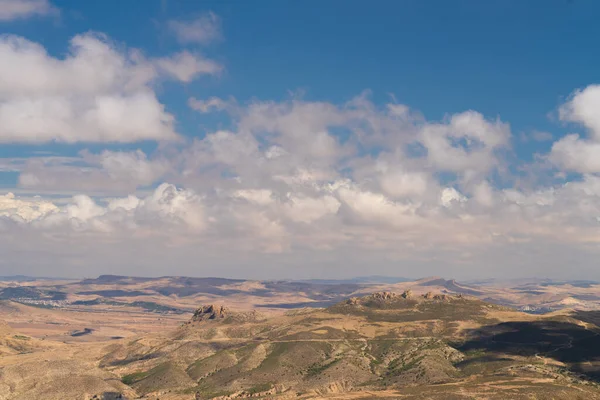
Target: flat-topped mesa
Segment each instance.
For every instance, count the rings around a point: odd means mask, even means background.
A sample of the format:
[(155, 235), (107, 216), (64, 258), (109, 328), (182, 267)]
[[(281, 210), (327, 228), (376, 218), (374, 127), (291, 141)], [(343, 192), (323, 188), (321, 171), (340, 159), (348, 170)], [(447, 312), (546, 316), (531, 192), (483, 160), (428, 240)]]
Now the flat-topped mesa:
[(192, 321), (203, 321), (208, 320), (223, 319), (229, 315), (229, 310), (223, 306), (215, 306), (217, 305), (205, 305), (197, 309), (192, 317)]
[(408, 300), (414, 302), (412, 293), (409, 289), (401, 293), (388, 292), (386, 291), (373, 293), (363, 297), (352, 297), (340, 303), (347, 306), (372, 307), (380, 308), (395, 304), (407, 304)]
[(461, 300), (461, 299), (468, 300), (470, 299), (461, 294), (455, 294), (435, 293), (431, 291), (424, 294), (416, 295), (409, 289), (401, 293), (388, 292), (386, 291), (373, 293), (363, 297), (352, 297), (329, 308), (334, 309), (341, 307), (358, 307), (394, 309), (399, 308), (412, 307), (420, 303), (427, 303), (431, 302), (438, 303), (446, 303)]
[(450, 301), (460, 299), (465, 299), (469, 298), (461, 294), (457, 294), (435, 293), (431, 291), (428, 292), (419, 296), (413, 294), (412, 290), (408, 289), (401, 293), (389, 292), (376, 292), (363, 297), (352, 297), (343, 302), (347, 305), (363, 305), (370, 302), (382, 303), (393, 302), (401, 302), (404, 300), (411, 300), (419, 302), (424, 300), (435, 301)]

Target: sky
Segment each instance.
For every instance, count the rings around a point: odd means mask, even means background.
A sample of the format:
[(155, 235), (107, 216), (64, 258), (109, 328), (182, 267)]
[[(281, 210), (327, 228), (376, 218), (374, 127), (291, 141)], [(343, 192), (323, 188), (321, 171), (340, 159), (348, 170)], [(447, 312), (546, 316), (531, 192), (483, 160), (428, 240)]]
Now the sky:
[(600, 279), (600, 85), (598, 44), (600, 3), (591, 0), (463, 1), (248, 1), (108, 0), (0, 0), (0, 275), (87, 277), (103, 274), (216, 276), (258, 279), (343, 278), (376, 274), (417, 278), (433, 275), (462, 279), (505, 278)]

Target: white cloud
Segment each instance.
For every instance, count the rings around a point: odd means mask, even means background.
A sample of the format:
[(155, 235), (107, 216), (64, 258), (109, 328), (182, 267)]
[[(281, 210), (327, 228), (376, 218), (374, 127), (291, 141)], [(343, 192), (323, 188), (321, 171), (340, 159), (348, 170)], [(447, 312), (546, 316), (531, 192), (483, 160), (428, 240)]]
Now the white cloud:
[(143, 140), (172, 140), (178, 137), (174, 129), (174, 118), (158, 100), (151, 84), (163, 75), (187, 82), (201, 74), (216, 74), (221, 67), (212, 61), (185, 52), (155, 60), (147, 60), (137, 50), (121, 51), (103, 35), (93, 34), (76, 35), (72, 40), (69, 53), (63, 58), (55, 58), (49, 55), (42, 46), (17, 36), (0, 36), (0, 75), (4, 77), (0, 82), (0, 142), (133, 142)]
[(242, 190), (238, 190), (234, 193), (234, 197), (244, 199), (252, 203), (262, 206), (268, 206), (274, 204), (275, 200), (273, 197), (273, 191), (266, 189), (244, 189)]
[(251, 104), (239, 122), (239, 128), (241, 132), (249, 132), (258, 137), (268, 136), (273, 145), (278, 145), (286, 149), (295, 149), (292, 154), (302, 157), (309, 157), (314, 160), (328, 163), (339, 157), (342, 150), (338, 140), (329, 133), (329, 128), (343, 124), (347, 120), (343, 113), (331, 104), (327, 103), (292, 101), (293, 102), (277, 103), (267, 102)]
[(170, 75), (182, 82), (190, 82), (198, 76), (201, 75), (213, 75), (217, 74), (222, 70), (222, 66), (215, 62), (193, 54), (187, 51), (183, 51), (168, 58), (164, 58), (156, 60), (156, 64), (159, 69), (163, 70), (165, 74)]
[(497, 159), (494, 153), (497, 149), (508, 145), (510, 134), (509, 126), (499, 120), (492, 122), (488, 121), (479, 113), (472, 111), (468, 111), (458, 114), (452, 115), (448, 123), (437, 124), (429, 123), (424, 126), (421, 133), (421, 140), (428, 153), (427, 157), (437, 168), (447, 171), (460, 172), (475, 171), (485, 173), (497, 163)]
[(598, 113), (600, 106), (600, 85), (590, 85), (582, 90), (577, 90), (571, 95), (569, 100), (559, 108), (560, 120), (579, 123), (588, 129), (588, 138), (583, 138), (578, 134), (569, 134), (559, 139), (553, 143), (551, 151), (548, 157), (549, 161), (564, 171), (569, 171), (583, 173), (600, 173), (600, 117)]
[(256, 156), (258, 152), (258, 144), (253, 136), (240, 134), (228, 131), (217, 131), (217, 132), (207, 135), (205, 139), (198, 143), (200, 150), (211, 154), (212, 161), (232, 166), (238, 165), (246, 159)]
[(462, 203), (467, 201), (467, 198), (455, 189), (456, 188), (444, 188), (441, 193), (440, 200), (440, 204), (447, 208), (453, 207), (452, 206), (457, 203)]
[(337, 191), (340, 201), (351, 211), (351, 215), (359, 218), (362, 223), (379, 225), (381, 224), (395, 226), (400, 228), (416, 224), (419, 219), (415, 213), (415, 208), (413, 205), (392, 201), (383, 194), (362, 190), (352, 185), (344, 184)]
[(495, 202), (495, 195), (494, 190), (490, 184), (486, 181), (481, 181), (483, 182), (477, 184), (473, 189), (473, 198), (476, 202), (485, 207), (493, 207)]
[(220, 18), (215, 14), (210, 12), (193, 20), (182, 21), (174, 20), (169, 21), (168, 24), (169, 29), (174, 33), (179, 41), (184, 44), (191, 43), (207, 44), (221, 37), (221, 23)]
[(145, 223), (150, 223), (155, 221), (164, 222), (166, 221), (172, 224), (182, 225), (190, 230), (198, 232), (204, 230), (207, 225), (204, 209), (201, 198), (191, 191), (183, 189), (178, 189), (174, 186), (169, 184), (163, 183), (149, 196), (142, 200), (136, 209), (136, 219)]
[(57, 13), (59, 11), (47, 0), (0, 0), (0, 21), (8, 21), (29, 18), (35, 16), (44, 16)]
[(283, 208), (285, 215), (294, 222), (312, 223), (328, 215), (336, 214), (338, 211), (341, 205), (340, 201), (333, 196), (327, 195), (320, 197), (310, 197), (303, 195), (295, 195), (289, 194), (287, 203), (284, 203)]
[(189, 107), (201, 113), (208, 113), (214, 111), (221, 111), (226, 110), (231, 107), (231, 102), (226, 101), (222, 99), (216, 97), (212, 97), (206, 100), (197, 99), (192, 97), (188, 101)]
[(156, 188), (152, 193), (143, 198), (132, 196), (121, 198), (107, 199), (101, 203), (85, 195), (77, 195), (62, 205), (38, 198), (28, 199), (17, 198), (11, 193), (0, 197), (0, 217), (7, 218), (15, 223), (48, 233), (69, 231), (94, 233), (104, 235), (108, 234), (125, 237), (133, 232), (137, 235), (153, 234), (159, 236), (173, 234), (174, 228), (177, 236), (202, 232), (207, 226), (202, 199), (193, 192), (165, 183)]
[(123, 198), (114, 198), (109, 200), (107, 207), (109, 211), (115, 211), (121, 209), (125, 211), (129, 211), (134, 210), (140, 205), (141, 201), (139, 198), (133, 195), (128, 196)]
[(561, 106), (559, 110), (559, 116), (561, 120), (580, 123), (590, 130), (591, 136), (595, 141), (600, 141), (600, 115), (598, 111), (600, 108), (600, 85), (588, 85), (585, 89), (575, 91), (568, 102)]
[(427, 191), (429, 178), (424, 172), (408, 172), (401, 169), (388, 169), (387, 167), (383, 169), (380, 179), (382, 189), (388, 194), (396, 198), (409, 197), (420, 197)]
[(9, 193), (0, 197), (0, 217), (5, 217), (30, 222), (48, 215), (54, 212), (58, 211), (58, 207), (51, 202), (40, 199), (42, 198), (24, 199), (16, 198), (13, 193)]
[(553, 143), (552, 149), (548, 159), (565, 170), (585, 173), (600, 172), (600, 143), (590, 141), (582, 139), (576, 134), (570, 134)]
[[(21, 189), (47, 191), (67, 188), (80, 194), (70, 199), (47, 200), (9, 196), (0, 201), (0, 231), (30, 236), (47, 246), (44, 237), (51, 237), (60, 249), (70, 249), (75, 242), (92, 252), (103, 247), (106, 242), (128, 244), (141, 240), (151, 243), (156, 255), (162, 249), (165, 263), (178, 258), (192, 266), (212, 253), (211, 263), (243, 262), (253, 267), (268, 268), (286, 264), (313, 269), (313, 261), (336, 268), (340, 260), (374, 262), (384, 271), (388, 265), (422, 265), (440, 274), (447, 268), (486, 271), (489, 255), (516, 252), (526, 258), (528, 246), (540, 246), (544, 249), (594, 247), (600, 239), (600, 180), (596, 141), (571, 134), (555, 142), (550, 153), (537, 156), (543, 165), (525, 165), (532, 168), (559, 167), (559, 172), (576, 171), (583, 174), (577, 180), (535, 180), (532, 184), (498, 173), (513, 161), (502, 153), (511, 146), (511, 133), (507, 123), (471, 111), (455, 114), (440, 122), (428, 121), (404, 105), (377, 107), (363, 94), (342, 105), (297, 99), (278, 102), (251, 102), (245, 105), (214, 98), (190, 101), (190, 106), (202, 112), (220, 109), (228, 111), (229, 129), (210, 131), (201, 137), (158, 147), (154, 154), (125, 150), (85, 151), (74, 157), (40, 156), (30, 160), (1, 160), (1, 168), (20, 171)], [(178, 186), (163, 184), (149, 194), (138, 190), (167, 180)], [(130, 88), (148, 87), (138, 79)], [(84, 88), (94, 93), (105, 84), (93, 83), (99, 87)]]
[(124, 179), (135, 182), (140, 185), (148, 185), (154, 183), (158, 178), (162, 176), (168, 167), (166, 164), (159, 162), (150, 162), (141, 150), (131, 152), (123, 152), (103, 151), (98, 157), (88, 156), (91, 161), (96, 158), (104, 171), (106, 171), (111, 178), (119, 180)]
[(94, 193), (130, 193), (140, 187), (147, 186), (159, 181), (172, 170), (173, 166), (170, 161), (162, 157), (151, 159), (143, 152), (139, 150), (129, 152), (105, 150), (98, 154), (82, 151), (78, 157), (35, 157), (23, 160), (18, 164), (14, 164), (20, 172), (18, 181), (19, 187), (32, 190), (57, 192), (64, 191)]

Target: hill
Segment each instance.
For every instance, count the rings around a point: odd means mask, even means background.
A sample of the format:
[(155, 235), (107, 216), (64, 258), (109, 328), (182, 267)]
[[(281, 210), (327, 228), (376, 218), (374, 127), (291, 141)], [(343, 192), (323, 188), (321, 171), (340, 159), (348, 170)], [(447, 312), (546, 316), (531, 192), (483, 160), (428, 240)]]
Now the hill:
[[(290, 311), (284, 315), (270, 318), (249, 318), (244, 314), (213, 306), (201, 308), (189, 322), (167, 336), (114, 345), (101, 361), (103, 368), (121, 375), (123, 380), (141, 395), (151, 399), (168, 393), (186, 398), (320, 398), (360, 398), (401, 395), (416, 399), (425, 392), (430, 399), (466, 398), (554, 398), (559, 399), (600, 398), (591, 355), (572, 356), (597, 344), (598, 327), (573, 316), (561, 315), (543, 318), (517, 312), (470, 297), (431, 293), (416, 296), (409, 291), (401, 293), (385, 292), (349, 299), (324, 309)], [(591, 366), (587, 369), (579, 366), (582, 356)]]
[[(513, 282), (510, 287), (495, 282), (466, 284), (437, 277), (408, 282), (346, 283), (275, 281), (255, 281), (176, 277), (140, 278), (110, 275), (79, 282), (46, 282), (0, 283), (0, 309), (0, 318), (9, 323), (0, 325), (0, 399), (59, 398), (79, 399), (106, 398), (152, 399), (239, 398), (396, 398), (427, 399), (543, 399), (599, 398), (600, 360), (598, 335), (600, 316), (594, 309), (598, 287), (593, 282)], [(517, 307), (531, 307), (531, 313), (518, 312)]]

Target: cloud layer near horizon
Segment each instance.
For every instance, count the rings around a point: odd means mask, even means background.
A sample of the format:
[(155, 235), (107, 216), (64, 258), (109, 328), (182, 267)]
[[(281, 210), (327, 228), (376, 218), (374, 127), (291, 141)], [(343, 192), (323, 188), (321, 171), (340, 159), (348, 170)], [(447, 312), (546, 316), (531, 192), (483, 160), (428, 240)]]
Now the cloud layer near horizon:
[[(538, 252), (546, 254), (534, 259), (548, 263), (550, 275), (559, 271), (547, 257), (566, 247), (575, 254), (597, 254), (600, 229), (600, 158), (600, 86), (594, 85), (575, 91), (557, 112), (561, 121), (578, 124), (580, 131), (555, 140), (548, 154), (539, 154), (528, 165), (515, 159), (512, 152), (514, 136), (507, 121), (470, 110), (446, 116), (442, 121), (430, 121), (408, 106), (394, 101), (380, 106), (372, 102), (368, 90), (342, 104), (306, 100), (293, 94), (288, 100), (239, 102), (235, 99), (189, 97), (188, 106), (202, 115), (222, 112), (230, 127), (191, 137), (178, 133), (174, 114), (167, 112), (155, 90), (157, 82), (168, 79), (186, 83), (205, 75), (218, 75), (223, 66), (189, 49), (165, 57), (147, 58), (137, 49), (124, 49), (103, 35), (89, 33), (71, 38), (70, 51), (64, 58), (51, 57), (41, 45), (17, 36), (0, 36), (0, 120), (0, 143), (136, 143), (147, 139), (162, 143), (154, 151), (82, 150), (75, 156), (48, 155), (0, 160), (0, 170), (19, 172), (18, 188), (0, 198), (0, 251), (12, 253), (3, 261), (42, 275), (47, 267), (36, 252), (27, 252), (28, 244), (64, 266), (65, 275), (101, 272), (99, 264), (110, 262), (113, 269), (133, 274), (169, 273), (165, 262), (177, 262), (176, 273), (201, 274), (220, 265), (230, 265), (232, 273), (253, 267), (260, 274), (280, 267), (279, 276), (300, 276), (318, 271), (324, 266), (347, 275), (366, 273), (358, 262), (372, 262), (372, 272), (418, 276), (428, 274), (500, 275), (493, 269), (504, 266), (507, 275), (533, 275), (537, 267), (521, 270), (516, 266)], [(219, 18), (211, 14), (194, 21), (171, 21), (168, 25), (181, 43), (205, 43), (219, 37)], [(133, 261), (132, 249), (142, 249), (145, 244), (153, 247)], [(581, 267), (581, 274), (589, 274), (591, 265)]]

